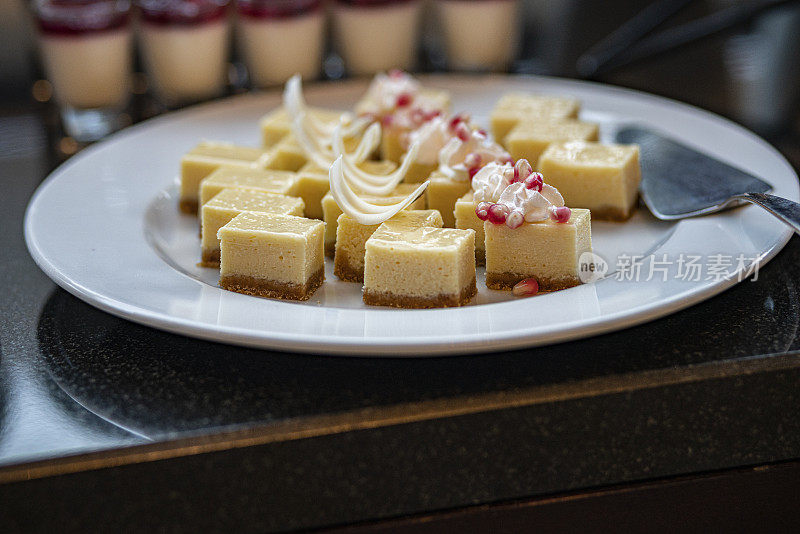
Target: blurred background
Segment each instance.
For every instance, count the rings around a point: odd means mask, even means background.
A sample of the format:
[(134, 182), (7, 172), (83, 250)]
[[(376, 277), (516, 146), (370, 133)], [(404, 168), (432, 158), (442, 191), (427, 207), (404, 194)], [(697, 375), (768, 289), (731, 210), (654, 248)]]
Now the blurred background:
[(0, 153), (33, 150), (45, 143), (56, 163), (112, 130), (189, 104), (243, 92), (277, 87), (297, 70), (308, 80), (365, 76), (397, 66), (414, 72), (503, 72), (581, 78), (638, 89), (691, 103), (742, 123), (772, 141), (797, 167), (800, 163), (800, 1), (662, 0), (651, 2), (621, 0), (253, 0), (0, 0)]

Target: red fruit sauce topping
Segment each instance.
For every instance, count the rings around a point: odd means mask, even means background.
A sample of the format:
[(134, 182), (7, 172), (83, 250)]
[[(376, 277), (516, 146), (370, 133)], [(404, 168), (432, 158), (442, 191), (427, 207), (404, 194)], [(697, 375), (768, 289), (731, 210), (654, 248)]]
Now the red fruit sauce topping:
[(114, 30), (126, 26), (130, 18), (130, 9), (131, 5), (129, 0), (112, 0), (92, 2), (87, 2), (56, 0), (40, 0), (32, 3), (40, 31), (46, 35), (77, 36), (85, 34)]
[(322, 4), (320, 0), (237, 0), (237, 10), (240, 15), (248, 18), (259, 19), (273, 19), (290, 18), (310, 13), (319, 9)]
[(140, 9), (142, 16), (142, 20), (148, 23), (158, 25), (174, 25), (189, 26), (203, 24), (221, 19), (226, 13), (229, 0), (136, 0), (136, 4)]

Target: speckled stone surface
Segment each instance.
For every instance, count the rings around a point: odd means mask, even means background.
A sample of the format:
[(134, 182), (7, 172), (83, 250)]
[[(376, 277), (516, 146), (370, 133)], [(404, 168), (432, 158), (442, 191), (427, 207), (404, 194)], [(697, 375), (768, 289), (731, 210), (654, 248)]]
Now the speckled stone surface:
[(36, 144), (0, 158), (4, 194), (0, 199), (0, 281), (5, 289), (0, 299), (0, 474), (27, 462), (95, 451), (117, 451), (122, 447), (156, 447), (169, 440), (208, 436), (223, 430), (263, 432), (302, 423), (324, 429), (307, 438), (287, 432), (273, 439), (205, 453), (0, 484), (0, 521), (11, 531), (31, 527), (82, 530), (91, 525), (193, 531), (203, 528), (261, 531), (321, 527), (655, 478), (800, 457), (800, 359), (798, 281), (800, 277), (800, 239), (795, 238), (760, 274), (758, 282), (744, 282), (714, 299), (663, 319), (620, 332), (553, 346), (491, 355), (425, 359), (331, 358), (242, 349), (176, 336), (126, 322), (92, 308), (54, 286), (35, 266), (25, 250), (21, 229), (25, 203), (49, 168)]

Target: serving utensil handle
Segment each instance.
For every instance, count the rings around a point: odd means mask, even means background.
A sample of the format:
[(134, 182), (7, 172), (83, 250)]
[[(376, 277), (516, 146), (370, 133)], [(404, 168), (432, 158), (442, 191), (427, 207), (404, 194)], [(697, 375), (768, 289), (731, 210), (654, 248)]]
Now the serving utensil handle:
[(746, 193), (732, 197), (732, 200), (741, 200), (755, 204), (765, 209), (793, 228), (800, 235), (800, 204), (784, 198), (764, 193)]

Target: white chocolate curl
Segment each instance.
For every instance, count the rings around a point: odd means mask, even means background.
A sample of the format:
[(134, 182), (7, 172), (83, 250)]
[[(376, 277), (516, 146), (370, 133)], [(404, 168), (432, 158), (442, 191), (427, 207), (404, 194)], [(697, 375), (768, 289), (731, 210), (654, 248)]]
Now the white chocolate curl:
[(345, 178), (343, 170), (343, 156), (339, 156), (330, 167), (329, 176), (332, 196), (342, 211), (363, 225), (374, 225), (384, 222), (414, 202), (419, 196), (423, 194), (430, 181), (424, 182), (413, 192), (402, 200), (394, 204), (386, 205), (376, 205), (361, 199), (352, 189)]
[[(370, 124), (371, 120), (364, 118), (353, 119), (352, 115), (348, 113), (343, 113), (338, 123), (325, 122), (320, 120), (310, 112), (302, 94), (301, 79), (299, 75), (295, 75), (287, 81), (283, 95), (283, 104), (290, 118), (292, 132), (305, 153), (314, 164), (322, 168), (328, 168), (337, 155), (333, 153), (332, 145), (333, 141), (332, 137), (336, 128), (340, 127), (343, 137), (354, 137), (360, 134)], [(352, 157), (358, 163), (364, 162), (375, 149), (380, 141), (380, 130), (376, 133), (367, 130)]]
[(357, 166), (367, 159), (381, 141), (381, 128), (379, 123), (372, 123), (364, 133), (355, 152), (351, 154), (345, 150), (344, 137), (362, 131), (369, 120), (359, 119), (350, 124), (330, 124), (318, 120), (309, 112), (302, 96), (300, 75), (295, 75), (287, 82), (283, 97), (285, 106), (291, 117), (292, 132), (308, 158), (317, 166), (329, 169), (332, 163), (341, 156), (343, 173), (354, 188), (363, 193), (375, 195), (387, 195), (401, 182), (416, 159), (421, 144), (414, 142), (405, 155), (399, 167), (393, 172), (387, 175), (374, 175), (363, 170)]

